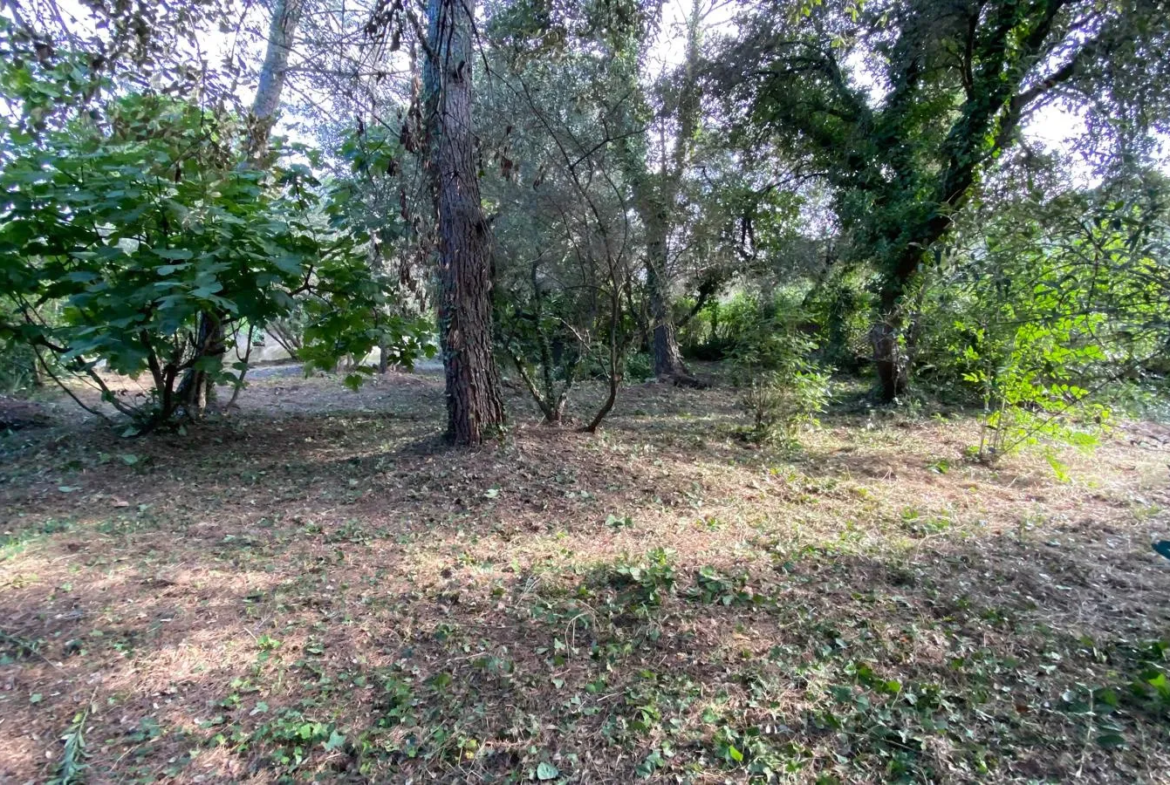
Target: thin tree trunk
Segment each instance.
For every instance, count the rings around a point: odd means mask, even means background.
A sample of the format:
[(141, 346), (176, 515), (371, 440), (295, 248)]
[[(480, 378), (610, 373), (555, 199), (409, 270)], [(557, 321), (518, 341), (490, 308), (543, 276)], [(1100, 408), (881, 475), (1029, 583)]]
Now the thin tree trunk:
[(622, 379), (622, 366), (624, 358), (624, 344), (619, 343), (618, 335), (621, 295), (619, 284), (611, 264), (610, 321), (608, 339), (609, 365), (607, 397), (591, 421), (583, 430), (589, 433), (595, 433), (605, 418), (613, 408)]
[[(244, 154), (246, 167), (258, 169), (264, 167), (271, 132), (280, 103), (296, 29), (301, 19), (305, 0), (274, 0), (265, 60), (260, 73), (258, 88), (248, 120), (247, 140)], [(180, 399), (185, 402), (188, 417), (198, 418), (216, 402), (216, 392), (213, 379), (206, 371), (192, 368), (184, 377), (180, 385)], [(223, 324), (228, 314), (221, 313), (201, 314), (199, 344), (204, 348), (204, 356), (222, 358), (227, 349)], [(235, 401), (239, 389), (233, 393), (231, 401)]]
[(445, 371), (448, 417), (447, 438), (456, 444), (475, 446), (505, 426), (505, 415), (492, 345), (491, 276), (492, 237), (482, 211), (472, 128), (472, 40), (474, 0), (430, 0), (428, 11), (428, 35), (423, 74), (429, 160), (428, 167), (438, 221), (438, 254), (440, 290), (438, 309), (440, 340)]
[(304, 9), (304, 0), (274, 0), (267, 44), (267, 50), (250, 116), (247, 152), (247, 159), (250, 165), (258, 165), (266, 155), (271, 131), (280, 103), (296, 32)]

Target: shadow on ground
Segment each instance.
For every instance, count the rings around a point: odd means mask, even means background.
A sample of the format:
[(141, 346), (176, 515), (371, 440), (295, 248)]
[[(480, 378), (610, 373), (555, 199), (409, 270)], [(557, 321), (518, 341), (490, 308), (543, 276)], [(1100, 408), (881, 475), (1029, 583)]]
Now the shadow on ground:
[(1027, 457), (992, 472), (959, 460), (970, 423), (830, 419), (797, 455), (752, 449), (737, 439), (733, 404), (726, 392), (634, 387), (604, 433), (592, 437), (519, 421), (506, 445), (477, 451), (447, 451), (437, 439), (436, 380), (386, 382), (355, 400), (326, 381), (278, 379), (241, 413), (190, 433), (126, 441), (90, 425), (20, 434), (2, 447), (0, 603), (0, 781), (42, 781), (69, 761), (62, 735), (81, 726), (86, 773), (95, 782), (372, 781), (508, 782), (941, 781), (1163, 781), (1170, 775), (1170, 691), (1166, 683), (1169, 569), (1148, 547), (1149, 533), (1168, 527), (1164, 451), (1117, 442), (1070, 464), (1077, 481), (1062, 485)]

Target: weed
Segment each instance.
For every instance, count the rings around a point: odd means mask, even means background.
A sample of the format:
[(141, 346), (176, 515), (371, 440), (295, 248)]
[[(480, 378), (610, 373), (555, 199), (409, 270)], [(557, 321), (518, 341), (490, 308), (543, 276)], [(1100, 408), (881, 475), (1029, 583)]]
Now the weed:
[(611, 514), (607, 517), (606, 524), (612, 531), (618, 531), (624, 528), (631, 528), (635, 525), (632, 517), (628, 515), (620, 517)]
[(645, 560), (637, 562), (623, 561), (614, 566), (607, 577), (609, 585), (619, 590), (621, 598), (626, 602), (646, 608), (659, 606), (665, 596), (673, 593), (677, 575), (672, 565), (673, 553), (660, 548), (649, 552)]
[(84, 761), (88, 756), (85, 740), (85, 726), (89, 713), (87, 709), (76, 714), (68, 730), (62, 738), (63, 746), (62, 754), (57, 766), (55, 777), (49, 781), (48, 785), (78, 785), (85, 780), (85, 772), (89, 767)]
[(694, 584), (687, 592), (687, 596), (704, 603), (717, 603), (727, 606), (735, 604), (740, 605), (750, 605), (763, 601), (762, 597), (756, 594), (748, 585), (749, 576), (745, 571), (732, 575), (726, 575), (709, 566), (705, 566), (696, 571)]

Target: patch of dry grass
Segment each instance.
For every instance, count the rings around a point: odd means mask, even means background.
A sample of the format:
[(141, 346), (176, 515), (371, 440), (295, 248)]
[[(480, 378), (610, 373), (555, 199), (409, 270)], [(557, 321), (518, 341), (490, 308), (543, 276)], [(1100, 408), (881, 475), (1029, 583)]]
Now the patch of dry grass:
[(1058, 483), (1041, 457), (1022, 455), (991, 471), (960, 458), (976, 433), (966, 419), (913, 420), (886, 412), (833, 415), (796, 456), (748, 448), (736, 437), (737, 415), (728, 392), (633, 386), (601, 435), (549, 430), (520, 414), (505, 445), (479, 451), (450, 451), (436, 439), (442, 398), (438, 378), (392, 375), (352, 395), (331, 379), (271, 379), (248, 390), (240, 413), (190, 433), (123, 440), (92, 424), (21, 432), (1, 445), (0, 498), (6, 542), (0, 567), (0, 781), (39, 781), (51, 775), (61, 755), (60, 735), (86, 706), (89, 777), (94, 782), (339, 780), (630, 782), (633, 778), (715, 783), (773, 776), (797, 781), (1020, 780), (1164, 781), (1170, 774), (1169, 706), (1148, 682), (1167, 667), (1154, 643), (1169, 636), (1170, 565), (1149, 549), (1150, 538), (1170, 533), (1165, 433), (1150, 424), (1124, 429), (1092, 455), (1068, 455), (1072, 483)]

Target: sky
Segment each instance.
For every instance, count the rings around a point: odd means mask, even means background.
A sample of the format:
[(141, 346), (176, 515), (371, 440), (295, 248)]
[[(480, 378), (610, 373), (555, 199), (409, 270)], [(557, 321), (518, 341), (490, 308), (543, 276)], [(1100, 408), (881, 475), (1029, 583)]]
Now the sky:
[[(1056, 151), (1069, 151), (1087, 131), (1083, 118), (1057, 104), (1049, 104), (1030, 114), (1021, 129), (1028, 144)], [(685, 55), (685, 20), (690, 11), (693, 0), (665, 0), (662, 21), (649, 51), (650, 78), (678, 66)], [(263, 31), (267, 29), (268, 16), (263, 3), (250, 0), (247, 27), (261, 34), (248, 33), (238, 36), (234, 33), (210, 32), (201, 37), (200, 44), (212, 57), (221, 56), (234, 46), (243, 47), (258, 66), (263, 57)], [(704, 28), (708, 35), (735, 31), (734, 15), (737, 5), (733, 0), (701, 0), (704, 8)], [(56, 0), (66, 18), (75, 17), (81, 25), (90, 16), (78, 0)], [(300, 141), (311, 141), (298, 129), (296, 116), (289, 112), (277, 131)], [(250, 103), (256, 86), (245, 80), (238, 85), (237, 95), (244, 104)], [(1170, 143), (1163, 143), (1161, 169), (1170, 172)], [(1092, 180), (1092, 172), (1085, 163), (1074, 175), (1079, 180)], [(864, 86), (866, 78), (864, 69), (853, 69), (854, 78), (859, 78)], [(294, 52), (293, 63), (298, 59)]]

